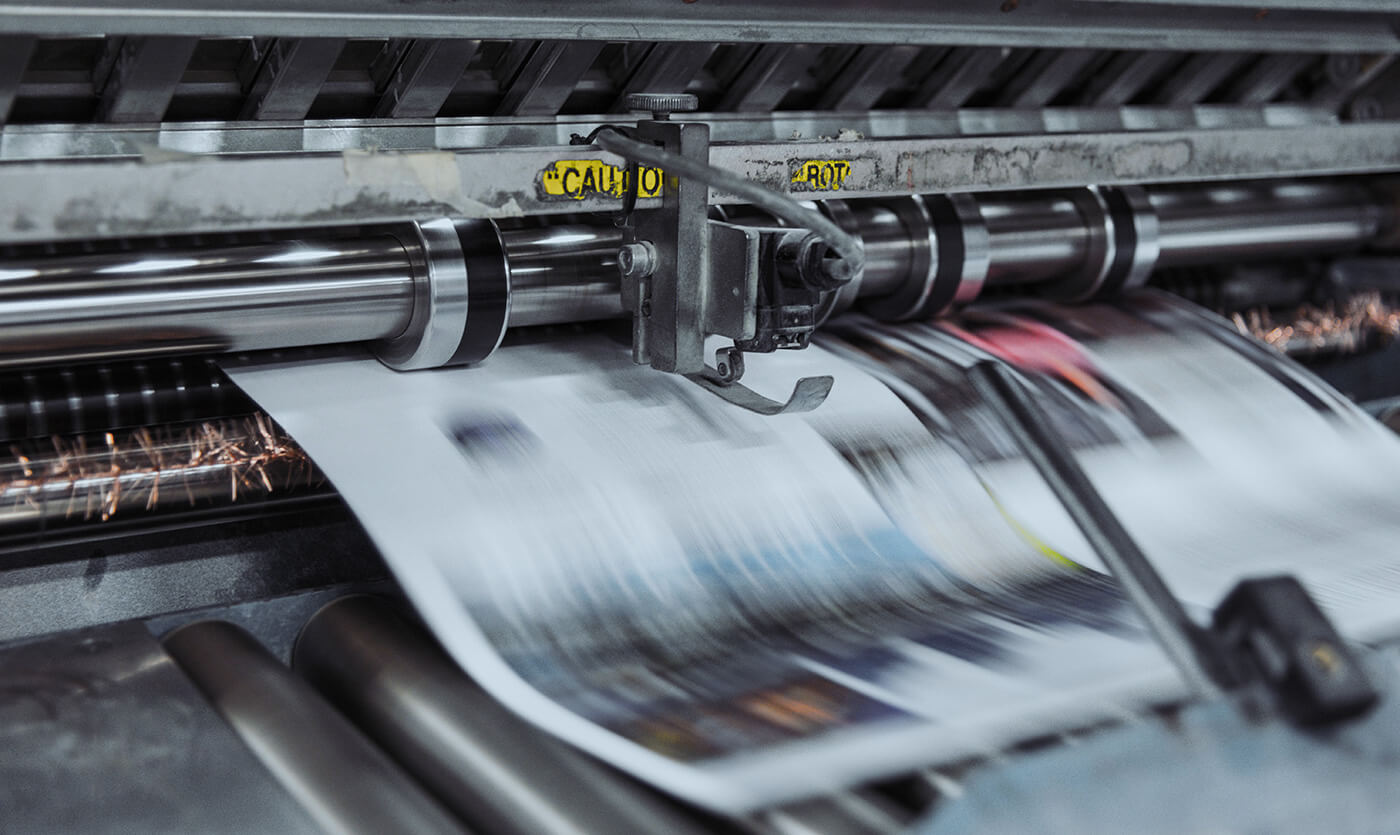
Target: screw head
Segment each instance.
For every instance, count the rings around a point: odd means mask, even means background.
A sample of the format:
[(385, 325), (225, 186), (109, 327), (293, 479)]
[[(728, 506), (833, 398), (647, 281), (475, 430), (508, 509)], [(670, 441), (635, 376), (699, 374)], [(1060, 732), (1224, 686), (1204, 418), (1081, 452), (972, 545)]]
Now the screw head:
[(641, 241), (624, 245), (619, 249), (617, 257), (619, 269), (623, 279), (638, 279), (650, 276), (655, 269), (656, 261), (656, 251), (652, 243), (648, 241)]
[(686, 93), (630, 93), (625, 96), (625, 105), (629, 111), (650, 111), (657, 120), (664, 120), (670, 113), (683, 112), (693, 112), (699, 109), (698, 99), (695, 95)]

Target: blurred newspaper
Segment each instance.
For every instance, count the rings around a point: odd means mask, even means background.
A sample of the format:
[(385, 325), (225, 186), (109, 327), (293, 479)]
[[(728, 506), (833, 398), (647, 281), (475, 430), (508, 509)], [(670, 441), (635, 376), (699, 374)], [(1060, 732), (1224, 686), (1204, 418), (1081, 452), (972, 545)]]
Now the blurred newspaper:
[(827, 403), (806, 416), (761, 417), (736, 408), (683, 379), (631, 365), (628, 348), (596, 334), (503, 349), (479, 368), (399, 374), (359, 357), (229, 368), (231, 376), (307, 449), (359, 517), (421, 615), (455, 659), (491, 693), (532, 722), (640, 778), (702, 806), (732, 814), (943, 761), (987, 754), (1018, 740), (1118, 717), (1186, 695), (1183, 684), (988, 405), (976, 398), (961, 369), (989, 358), (1018, 368), (1123, 520), (1187, 605), (1204, 613), (1238, 575), (1297, 571), (1346, 630), (1367, 637), (1393, 628), (1400, 589), (1400, 504), (1391, 483), (1400, 451), (1391, 437), (1307, 374), (1197, 311), (1153, 295), (1130, 304), (1073, 308), (1040, 305), (969, 317), (953, 324), (891, 327), (854, 319), (815, 349), (751, 359), (746, 384), (780, 398), (799, 375), (833, 373), (837, 383)]

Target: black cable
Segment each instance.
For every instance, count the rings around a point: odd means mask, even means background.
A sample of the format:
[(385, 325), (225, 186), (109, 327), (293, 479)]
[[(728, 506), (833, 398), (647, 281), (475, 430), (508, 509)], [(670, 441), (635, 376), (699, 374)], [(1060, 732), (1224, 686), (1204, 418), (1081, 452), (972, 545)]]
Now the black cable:
[(836, 289), (862, 273), (864, 266), (864, 254), (861, 241), (815, 210), (808, 209), (789, 197), (732, 173), (672, 152), (658, 146), (631, 138), (615, 127), (602, 125), (587, 137), (606, 150), (632, 162), (658, 168), (676, 176), (689, 178), (743, 199), (798, 227), (809, 229), (840, 257), (821, 259), (820, 276), (811, 276), (825, 289)]

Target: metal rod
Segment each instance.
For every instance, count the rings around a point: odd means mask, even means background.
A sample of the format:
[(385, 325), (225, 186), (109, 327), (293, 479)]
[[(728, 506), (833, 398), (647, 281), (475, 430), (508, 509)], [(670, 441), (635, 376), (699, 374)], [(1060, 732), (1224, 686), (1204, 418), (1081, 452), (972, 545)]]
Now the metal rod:
[(454, 811), (481, 830), (516, 835), (584, 835), (588, 833), (698, 833), (704, 830), (655, 794), (526, 725), (464, 675), (427, 634), (404, 621), (385, 602), (359, 595), (329, 603), (304, 626), (293, 654), (293, 666)]
[(1165, 189), (1149, 191), (1149, 200), (1159, 218), (1160, 267), (1212, 264), (1264, 257), (1284, 257), (1297, 254), (1320, 254), (1354, 249), (1375, 238), (1391, 220), (1389, 211), (1365, 188), (1351, 184), (1288, 183), (1278, 184), (1223, 186), (1192, 189)]
[(997, 362), (985, 361), (969, 369), (969, 379), (989, 402), (999, 404), (1007, 425), (1021, 449), (1060, 500), (1061, 504), (1143, 617), (1156, 638), (1197, 696), (1212, 697), (1231, 682), (1223, 655), (1209, 641), (1203, 628), (1194, 623), (1075, 460), (1073, 454), (1037, 407), (1015, 374)]
[(563, 225), (500, 230), (506, 254), (511, 284), (510, 323), (512, 327), (614, 318), (622, 315), (617, 254), (622, 241), (622, 232), (613, 226)]
[(250, 635), (228, 622), (203, 620), (177, 629), (164, 639), (163, 646), (278, 780), (329, 833), (462, 833), (467, 831), (303, 681), (295, 676)]
[(1015, 195), (988, 195), (977, 202), (987, 228), (990, 260), (986, 280), (989, 285), (1006, 285), (1039, 282), (1070, 273), (1080, 268), (1088, 253), (1088, 233), (1083, 219), (1071, 200), (1058, 193)]
[(57, 257), (0, 263), (0, 365), (36, 364), (142, 354), (248, 350), (389, 338), (405, 330), (412, 312), (414, 277), (406, 248), (393, 236), (379, 235), (353, 240), (319, 239), (207, 249), (180, 249)]
[[(426, 237), (394, 230), (355, 239), (322, 238), (206, 249), (170, 249), (0, 261), (0, 367), (66, 362), (122, 356), (248, 350), (401, 338), (430, 307), (423, 287), (435, 284), (434, 266), (462, 260), (462, 252), (429, 252)], [(1144, 211), (1153, 216), (1154, 237), (1136, 267), (1173, 266), (1349, 250), (1377, 237), (1393, 224), (1393, 210), (1368, 189), (1353, 183), (1278, 183), (1148, 190)], [(499, 223), (498, 264), (503, 259), (511, 282), (508, 326), (540, 325), (622, 316), (616, 258), (621, 233), (610, 225)], [(1051, 281), (1129, 264), (1094, 245), (1123, 235), (1130, 223), (1109, 230), (1104, 212), (1086, 212), (1082, 193), (1064, 191), (970, 197), (981, 217), (987, 286)], [(863, 300), (901, 294), (945, 274), (944, 236), (959, 230), (936, 227), (927, 212), (911, 209), (913, 199), (849, 203), (868, 266), (858, 292)], [(955, 247), (958, 257), (970, 257), (965, 247)]]

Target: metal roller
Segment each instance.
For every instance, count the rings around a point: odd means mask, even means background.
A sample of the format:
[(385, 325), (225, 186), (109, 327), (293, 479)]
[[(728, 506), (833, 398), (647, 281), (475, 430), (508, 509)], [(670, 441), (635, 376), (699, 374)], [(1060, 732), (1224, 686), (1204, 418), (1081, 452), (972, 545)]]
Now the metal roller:
[(405, 622), (382, 600), (361, 596), (338, 599), (325, 607), (304, 626), (294, 650), (292, 665), (449, 807), (483, 831), (520, 835), (590, 835), (594, 833), (672, 833), (679, 835), (704, 832), (704, 828), (650, 791), (526, 725), (469, 680), (426, 634)]
[(467, 831), (303, 681), (295, 676), (245, 631), (225, 621), (203, 621), (181, 627), (164, 638), (163, 646), (272, 773), (326, 831), (338, 833), (463, 833)]
[[(122, 356), (261, 349), (348, 342), (373, 342), (385, 363), (402, 370), (477, 362), (493, 352), (507, 327), (602, 319), (623, 315), (616, 264), (620, 232), (612, 226), (574, 222), (557, 225), (438, 219), (346, 239), (329, 237), (204, 249), (176, 249), (35, 258), (0, 263), (0, 368)], [(844, 308), (855, 302), (878, 319), (897, 320), (941, 315), (978, 297), (983, 287), (1026, 286), (1053, 298), (1080, 302), (1139, 285), (1156, 268), (1357, 249), (1393, 226), (1393, 207), (1356, 183), (1276, 183), (1162, 188), (1082, 188), (1049, 192), (911, 197), (832, 204), (824, 212), (860, 240), (867, 266), (829, 307)], [(725, 207), (723, 215), (763, 224), (763, 215), (747, 207)]]

